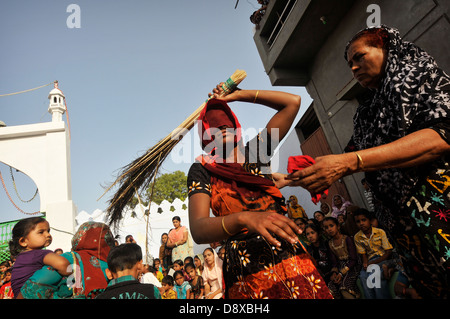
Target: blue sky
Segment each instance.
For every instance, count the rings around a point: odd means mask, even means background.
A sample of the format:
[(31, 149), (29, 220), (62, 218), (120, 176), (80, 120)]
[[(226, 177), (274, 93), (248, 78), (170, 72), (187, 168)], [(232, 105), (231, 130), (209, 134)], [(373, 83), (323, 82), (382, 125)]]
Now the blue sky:
[[(103, 187), (115, 180), (117, 170), (130, 162), (167, 135), (201, 105), (216, 84), (227, 79), (237, 68), (248, 73), (240, 88), (281, 90), (301, 95), (303, 100), (298, 120), (311, 102), (304, 87), (272, 87), (265, 71), (253, 40), (253, 25), (248, 18), (259, 6), (256, 0), (240, 1), (236, 10), (234, 0), (168, 0), (162, 1), (136, 0), (124, 1), (110, 0), (72, 1), (52, 0), (2, 0), (0, 4), (0, 37), (2, 44), (0, 55), (0, 95), (33, 88), (57, 80), (66, 97), (71, 131), (72, 198), (79, 211), (93, 212), (96, 208), (105, 209), (112, 192), (97, 200), (103, 193)], [(11, 126), (52, 121), (48, 112), (48, 92), (53, 88), (49, 86), (32, 92), (0, 98), (0, 120)], [(271, 109), (246, 103), (231, 103), (232, 107), (244, 128), (263, 128), (274, 113)], [(0, 222), (24, 218), (9, 201), (0, 187)], [(26, 213), (39, 210), (39, 198), (28, 204), (21, 203), (14, 194), (8, 167), (0, 162), (0, 170), (15, 201)], [(19, 193), (24, 200), (33, 196), (36, 186), (25, 174), (13, 171)], [(81, 28), (68, 28), (66, 21), (71, 13), (65, 11), (72, 2), (80, 6)], [(190, 163), (174, 163), (169, 157), (162, 167), (161, 172), (188, 171)]]

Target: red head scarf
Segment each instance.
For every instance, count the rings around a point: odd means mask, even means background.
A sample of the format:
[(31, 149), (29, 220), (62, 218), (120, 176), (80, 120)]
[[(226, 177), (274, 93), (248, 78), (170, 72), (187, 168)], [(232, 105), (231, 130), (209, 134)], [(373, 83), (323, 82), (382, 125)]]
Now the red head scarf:
[[(278, 188), (274, 184), (272, 180), (252, 174), (244, 170), (241, 164), (237, 163), (217, 163), (212, 155), (215, 146), (211, 150), (212, 137), (214, 134), (213, 128), (217, 128), (224, 125), (230, 125), (230, 127), (235, 129), (235, 143), (241, 142), (241, 126), (237, 118), (225, 101), (218, 99), (210, 99), (205, 106), (199, 116), (199, 120), (202, 125), (199, 125), (199, 133), (203, 148), (209, 155), (202, 155), (197, 159), (208, 171), (228, 180), (233, 180), (231, 187), (245, 197), (248, 185), (257, 186), (263, 191), (277, 198), (283, 198), (283, 196)], [(281, 208), (285, 209), (285, 205)]]
[(82, 262), (84, 273), (84, 293), (87, 297), (90, 292), (95, 289), (104, 289), (107, 285), (107, 281), (99, 264), (99, 260), (106, 261), (111, 248), (114, 247), (114, 238), (110, 229), (106, 224), (97, 222), (86, 222), (80, 226), (77, 232), (72, 239), (72, 251), (76, 252), (80, 257)]
[(235, 143), (238, 143), (241, 139), (241, 126), (236, 116), (225, 101), (213, 98), (208, 101), (200, 114), (198, 120), (202, 123), (199, 126), (199, 133), (202, 143), (202, 147), (209, 155), (216, 148), (213, 140), (214, 135), (220, 126), (226, 126), (235, 130)]

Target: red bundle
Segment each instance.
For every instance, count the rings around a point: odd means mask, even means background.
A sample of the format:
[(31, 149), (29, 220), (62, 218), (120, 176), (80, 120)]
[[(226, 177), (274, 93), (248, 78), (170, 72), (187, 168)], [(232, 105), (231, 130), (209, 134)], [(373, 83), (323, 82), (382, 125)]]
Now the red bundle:
[[(307, 155), (302, 155), (298, 156), (290, 156), (288, 159), (288, 163), (287, 170), (289, 174), (290, 174), (296, 171), (301, 170), (314, 164), (315, 164), (315, 160), (311, 157)], [(316, 204), (320, 201), (321, 195), (322, 194), (312, 194), (311, 192), (311, 198), (314, 204)], [(328, 190), (322, 192), (326, 195), (328, 195)]]

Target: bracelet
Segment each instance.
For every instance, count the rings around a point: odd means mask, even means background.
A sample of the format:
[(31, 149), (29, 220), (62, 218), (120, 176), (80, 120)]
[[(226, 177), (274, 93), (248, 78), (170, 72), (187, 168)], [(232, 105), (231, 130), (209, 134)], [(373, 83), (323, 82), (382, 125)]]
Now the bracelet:
[(364, 170), (364, 163), (360, 155), (355, 151), (354, 153), (356, 154), (358, 161), (358, 168), (361, 168), (359, 169)]
[(258, 90), (255, 95), (255, 97), (253, 103), (256, 103), (257, 97), (259, 93), (259, 90)]
[(222, 220), (222, 227), (225, 232), (226, 233), (230, 236), (234, 235), (230, 233), (226, 228), (224, 222), (224, 218), (226, 217), (223, 217)]
[(346, 266), (342, 268), (339, 272), (343, 277), (347, 272), (348, 272), (349, 268)]

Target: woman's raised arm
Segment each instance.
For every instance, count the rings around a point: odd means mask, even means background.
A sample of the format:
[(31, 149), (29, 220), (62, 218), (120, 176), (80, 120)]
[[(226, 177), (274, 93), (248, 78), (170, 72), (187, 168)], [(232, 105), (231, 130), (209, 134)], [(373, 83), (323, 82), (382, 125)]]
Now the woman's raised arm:
[[(232, 102), (237, 101), (260, 104), (271, 108), (277, 111), (277, 112), (269, 121), (266, 126), (269, 133), (273, 138), (278, 136), (278, 143), (285, 137), (292, 125), (299, 110), (301, 102), (301, 97), (287, 92), (264, 90), (237, 90), (230, 94), (224, 97), (220, 97), (220, 93), (222, 90), (220, 83), (213, 91), (213, 96), (228, 102)], [(278, 130), (278, 132), (272, 130)]]

